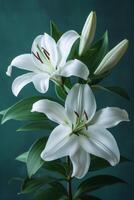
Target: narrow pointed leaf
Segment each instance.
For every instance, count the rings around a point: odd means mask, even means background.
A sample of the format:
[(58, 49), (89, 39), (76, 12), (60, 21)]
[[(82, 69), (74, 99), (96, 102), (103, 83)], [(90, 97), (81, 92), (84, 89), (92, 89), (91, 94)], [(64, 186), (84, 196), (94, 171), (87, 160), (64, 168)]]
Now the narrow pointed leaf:
[(52, 184), (52, 187), (48, 188), (44, 191), (44, 190), (37, 192), (37, 194), (35, 198), (35, 200), (45, 200), (43, 199), (48, 200), (52, 200), (50, 199), (54, 200), (58, 200), (67, 196), (67, 193), (63, 185), (57, 182), (57, 183)]
[(47, 119), (44, 114), (39, 113), (35, 112), (34, 113), (32, 112), (31, 111), (33, 103), (34, 103), (39, 100), (42, 99), (47, 99), (54, 100), (54, 101), (56, 100), (50, 97), (38, 96), (34, 96), (36, 97), (32, 97), (24, 99), (18, 102), (7, 109), (3, 116), (2, 120), (2, 124), (9, 120), (14, 119), (12, 120), (17, 120), (22, 121), (27, 120), (34, 121), (43, 120)]
[(105, 87), (100, 85), (95, 85), (91, 88), (96, 89), (103, 90), (104, 91), (114, 93), (128, 100), (129, 100), (129, 97), (127, 93), (123, 88), (116, 86), (109, 86)]
[(54, 124), (53, 124), (46, 120), (47, 121), (40, 122), (36, 122), (24, 125), (25, 126), (20, 127), (17, 131), (25, 131), (23, 132), (28, 131), (38, 131), (36, 130), (40, 131), (38, 130), (42, 131), (47, 130), (51, 130), (55, 127)]
[(86, 195), (82, 197), (78, 200), (103, 200), (99, 198), (98, 197), (89, 195), (88, 195)]
[(54, 41), (58, 41), (62, 34), (59, 30), (56, 24), (52, 21), (50, 21), (50, 35), (56, 40)]
[[(112, 166), (107, 162), (107, 161), (103, 159), (98, 157), (92, 156), (91, 164), (89, 170), (90, 171), (92, 171), (101, 170)], [(120, 161), (120, 163), (128, 162), (130, 160), (126, 158), (122, 156), (121, 156)]]
[(60, 100), (64, 101), (67, 95), (64, 90), (61, 86), (55, 84), (55, 90), (56, 94), (59, 98)]
[(43, 187), (48, 184), (53, 183), (51, 182), (57, 181), (57, 179), (53, 177), (47, 176), (42, 178), (37, 178), (25, 179), (22, 185), (21, 191), (21, 195), (23, 192), (23, 194), (26, 193), (36, 192), (38, 190), (42, 187)]
[(95, 176), (90, 178), (86, 180), (81, 183), (80, 184), (78, 187), (78, 189), (75, 195), (75, 197), (78, 197), (86, 193), (102, 188), (106, 186), (108, 186), (119, 183), (124, 183), (126, 182), (121, 179), (110, 175), (97, 175), (99, 176)]
[(30, 177), (33, 175), (43, 166), (44, 162), (41, 158), (41, 153), (43, 150), (45, 146), (47, 139), (48, 138), (44, 137), (39, 139), (31, 146), (31, 147), (28, 153), (27, 161), (26, 165), (27, 163), (27, 167), (28, 175)]
[(17, 159), (15, 160), (25, 163), (27, 162), (28, 152), (26, 152), (22, 154), (15, 158)]
[(88, 66), (90, 71), (90, 75), (92, 75), (95, 70), (108, 51), (108, 32), (106, 31), (100, 40), (93, 45), (90, 50), (86, 52), (86, 54), (81, 57), (81, 60)]

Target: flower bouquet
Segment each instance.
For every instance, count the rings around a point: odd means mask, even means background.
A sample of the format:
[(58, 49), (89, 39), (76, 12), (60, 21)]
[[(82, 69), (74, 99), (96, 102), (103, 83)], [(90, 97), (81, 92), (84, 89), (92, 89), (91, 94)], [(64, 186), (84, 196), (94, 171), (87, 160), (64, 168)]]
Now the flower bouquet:
[[(12, 84), (12, 92), (17, 97), (23, 87), (32, 82), (36, 90), (43, 95), (29, 97), (21, 100), (10, 107), (0, 112), (2, 116), (2, 124), (11, 119), (28, 122), (17, 130), (20, 131), (34, 131), (43, 130), (43, 137), (37, 139), (32, 146), (15, 159), (27, 167), (27, 177), (16, 178), (21, 182), (21, 194), (31, 193), (34, 200), (46, 200), (50, 199), (57, 200), (101, 200), (90, 193), (105, 186), (120, 183), (126, 182), (117, 177), (106, 174), (94, 175), (91, 173), (129, 160), (121, 155), (115, 139), (109, 129), (124, 121), (130, 121), (126, 111), (117, 107), (107, 107), (98, 110), (94, 93), (98, 90), (117, 94), (127, 99), (129, 98), (124, 89), (116, 86), (102, 86), (101, 81), (110, 75), (114, 67), (120, 60), (126, 51), (128, 46), (128, 41), (126, 38), (109, 51), (108, 44), (108, 32), (106, 31), (102, 37), (95, 43), (94, 39), (96, 28), (96, 13), (92, 11), (89, 15), (80, 34), (72, 29), (62, 34), (54, 22), (50, 22), (50, 34), (45, 33), (36, 37), (32, 45), (31, 53), (23, 54), (14, 58), (8, 68), (6, 74), (11, 77), (13, 67), (27, 71), (22, 75), (17, 77)], [(55, 96), (46, 96), (51, 81), (55, 92)], [(73, 180), (77, 179), (77, 183)]]

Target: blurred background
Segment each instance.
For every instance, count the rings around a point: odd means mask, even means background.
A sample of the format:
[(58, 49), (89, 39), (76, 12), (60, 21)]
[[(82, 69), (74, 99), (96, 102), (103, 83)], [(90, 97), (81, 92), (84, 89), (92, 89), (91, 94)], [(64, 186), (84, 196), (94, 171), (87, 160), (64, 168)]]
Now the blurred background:
[[(131, 121), (130, 123), (123, 123), (111, 131), (115, 135), (121, 151), (121, 154), (132, 160), (134, 160), (134, 131), (133, 122), (134, 94), (133, 90), (134, 80), (134, 69), (133, 65), (134, 49), (133, 23), (134, 19), (134, 0), (114, 0), (110, 1), (102, 0), (34, 0), (0, 0), (0, 110), (4, 109), (25, 97), (38, 94), (31, 84), (24, 88), (18, 98), (14, 97), (11, 91), (11, 84), (14, 77), (21, 71), (14, 70), (12, 78), (7, 77), (5, 74), (7, 67), (12, 59), (17, 55), (30, 52), (31, 45), (33, 40), (36, 36), (45, 32), (49, 32), (49, 24), (50, 20), (55, 21), (63, 32), (69, 29), (74, 29), (80, 32), (87, 16), (91, 10), (95, 10), (97, 12), (98, 20), (96, 36), (96, 40), (98, 38), (108, 29), (109, 33), (110, 46), (111, 48), (123, 39), (125, 38), (129, 39), (130, 43), (128, 51), (111, 75), (102, 84), (109, 86), (117, 85), (126, 89), (130, 96), (130, 101), (125, 100), (120, 97), (102, 92), (98, 93), (96, 97), (98, 102), (98, 107), (107, 106), (118, 106), (126, 109), (129, 113)], [(18, 184), (8, 184), (8, 181), (13, 177), (20, 176), (24, 176), (26, 170), (22, 163), (15, 161), (15, 157), (27, 150), (36, 138), (44, 134), (35, 132), (29, 133), (20, 133), (15, 130), (23, 124), (15, 121), (9, 121), (0, 127), (1, 140), (0, 145), (0, 200), (29, 200), (31, 197), (16, 194), (19, 192)], [(134, 179), (134, 166), (133, 161), (131, 162), (122, 164), (111, 169), (107, 169), (96, 173), (101, 174), (108, 173), (122, 178), (128, 182), (128, 184), (118, 185), (103, 188), (95, 193), (104, 200), (120, 200), (133, 199)], [(54, 95), (51, 89), (48, 94)]]

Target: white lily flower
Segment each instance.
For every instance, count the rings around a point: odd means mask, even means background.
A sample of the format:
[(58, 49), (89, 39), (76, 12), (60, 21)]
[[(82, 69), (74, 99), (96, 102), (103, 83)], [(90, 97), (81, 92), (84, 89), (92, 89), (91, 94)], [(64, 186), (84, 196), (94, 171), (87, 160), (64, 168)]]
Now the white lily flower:
[(8, 67), (6, 75), (11, 76), (12, 70), (12, 66), (14, 66), (18, 68), (30, 71), (29, 73), (24, 74), (20, 76), (15, 79), (12, 85), (12, 91), (15, 96), (17, 96), (23, 87), (29, 83), (32, 82), (37, 90), (42, 93), (44, 93), (48, 90), (49, 84), (49, 80), (55, 81), (58, 82), (60, 76), (66, 77), (73, 76), (77, 76), (81, 78), (86, 80), (89, 74), (89, 71), (86, 65), (77, 59), (68, 61), (67, 60), (73, 44), (79, 37), (79, 35), (74, 31), (68, 31), (62, 35), (58, 42), (56, 43), (54, 39), (46, 33), (44, 35), (40, 35), (36, 37), (33, 43), (31, 52), (33, 53), (29, 54), (25, 54), (18, 56), (12, 60), (11, 65)]
[(107, 129), (115, 126), (122, 121), (129, 121), (127, 112), (119, 108), (112, 107), (108, 107), (100, 110), (96, 113), (96, 103), (95, 98), (90, 87), (86, 84), (87, 85), (76, 84), (70, 91), (66, 99), (65, 104), (65, 108), (59, 104), (55, 102), (48, 100), (40, 100), (33, 104), (32, 112), (37, 112), (44, 113), (51, 120), (59, 124), (52, 132), (42, 153), (41, 154), (41, 158), (46, 161), (51, 161), (65, 156), (69, 156), (71, 160), (73, 167), (72, 177), (74, 176), (78, 178), (84, 177), (88, 170), (90, 165), (90, 154), (100, 157), (107, 160), (112, 166), (116, 165), (120, 159), (120, 155), (118, 147), (114, 137), (112, 135)]
[(92, 11), (91, 12), (87, 18), (87, 19), (82, 30), (82, 32), (80, 38), (79, 54), (80, 56), (89, 49), (90, 46), (94, 38), (96, 29), (96, 13)]
[(97, 68), (94, 73), (95, 75), (99, 75), (108, 71), (109, 70), (111, 70), (120, 60), (125, 53), (128, 47), (128, 41), (129, 40), (125, 39), (122, 41), (112, 49), (112, 50), (107, 53)]

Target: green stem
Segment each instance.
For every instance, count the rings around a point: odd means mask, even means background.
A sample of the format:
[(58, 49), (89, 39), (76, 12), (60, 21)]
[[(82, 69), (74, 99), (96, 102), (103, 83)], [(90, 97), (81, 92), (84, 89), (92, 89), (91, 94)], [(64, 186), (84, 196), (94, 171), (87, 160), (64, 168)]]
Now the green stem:
[(68, 198), (68, 200), (73, 200), (72, 193), (72, 183), (71, 174), (71, 170), (70, 170), (71, 168), (71, 164), (69, 156), (67, 158), (68, 168), (69, 166), (69, 173), (68, 178), (67, 182), (68, 180), (67, 184)]

